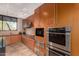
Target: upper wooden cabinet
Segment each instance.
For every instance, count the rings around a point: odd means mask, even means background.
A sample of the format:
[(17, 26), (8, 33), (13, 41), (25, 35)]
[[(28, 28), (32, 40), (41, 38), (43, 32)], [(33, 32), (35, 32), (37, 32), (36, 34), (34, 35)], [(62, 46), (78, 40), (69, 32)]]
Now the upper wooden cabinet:
[(23, 20), (23, 28), (27, 28), (34, 27), (33, 23), (34, 19), (34, 16), (32, 15), (27, 18)]
[(32, 22), (32, 27), (36, 28), (39, 27), (48, 28), (49, 27), (53, 27), (55, 23), (55, 4), (53, 3), (46, 3), (42, 5), (36, 9), (35, 9), (34, 13), (35, 12), (34, 14), (23, 20), (25, 21), (22, 23), (27, 23)]
[(51, 18), (55, 16), (55, 4), (53, 3), (48, 3), (44, 4), (39, 7), (35, 10), (35, 13), (40, 14), (39, 17), (44, 18)]
[(49, 3), (51, 4), (47, 3), (49, 4), (43, 4), (40, 8), (39, 6), (40, 12), (40, 18), (43, 19), (49, 19), (54, 17), (55, 15), (55, 4)]
[[(55, 4), (51, 3), (47, 3), (45, 4), (44, 4), (39, 7), (35, 10), (35, 15), (34, 20), (35, 18), (35, 24), (36, 24), (38, 24), (34, 26), (46, 28), (50, 27), (54, 27), (53, 26), (55, 22)], [(36, 23), (36, 22), (37, 22), (38, 23)]]

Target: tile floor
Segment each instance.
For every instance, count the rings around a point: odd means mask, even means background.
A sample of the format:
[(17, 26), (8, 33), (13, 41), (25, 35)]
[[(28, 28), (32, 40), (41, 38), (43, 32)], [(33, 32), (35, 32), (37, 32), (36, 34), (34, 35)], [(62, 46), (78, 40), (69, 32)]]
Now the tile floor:
[(36, 56), (36, 54), (32, 52), (29, 48), (22, 43), (20, 42), (13, 44), (6, 47), (6, 55), (9, 56)]

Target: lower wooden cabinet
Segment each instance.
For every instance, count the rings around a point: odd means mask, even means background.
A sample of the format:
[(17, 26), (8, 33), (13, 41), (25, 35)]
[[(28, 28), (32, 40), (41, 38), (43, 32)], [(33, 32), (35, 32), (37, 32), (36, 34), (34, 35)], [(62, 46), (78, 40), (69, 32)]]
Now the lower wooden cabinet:
[(44, 37), (36, 36), (35, 43), (35, 53), (40, 56), (46, 56), (46, 42), (43, 40), (45, 40)]
[(28, 37), (22, 36), (22, 40), (25, 45), (33, 51), (34, 51), (34, 40)]
[(7, 45), (8, 45), (18, 42), (16, 41), (21, 41), (21, 35), (9, 35), (5, 37), (6, 42), (5, 40), (6, 44)]
[[(22, 40), (25, 45), (38, 55), (43, 56), (47, 55), (46, 54), (46, 46), (43, 40), (44, 40), (44, 38), (38, 37), (36, 37), (36, 40), (31, 39), (31, 38), (26, 36), (22, 36)], [(39, 40), (39, 38), (40, 38), (40, 39)], [(37, 41), (37, 39), (38, 39), (38, 40)]]

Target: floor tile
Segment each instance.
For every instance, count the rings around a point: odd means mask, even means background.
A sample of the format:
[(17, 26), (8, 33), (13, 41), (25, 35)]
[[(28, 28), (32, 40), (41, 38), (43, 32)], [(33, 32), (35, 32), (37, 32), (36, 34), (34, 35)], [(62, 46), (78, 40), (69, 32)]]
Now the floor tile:
[(13, 44), (6, 47), (6, 55), (9, 56), (37, 56), (35, 53), (22, 43), (20, 42)]

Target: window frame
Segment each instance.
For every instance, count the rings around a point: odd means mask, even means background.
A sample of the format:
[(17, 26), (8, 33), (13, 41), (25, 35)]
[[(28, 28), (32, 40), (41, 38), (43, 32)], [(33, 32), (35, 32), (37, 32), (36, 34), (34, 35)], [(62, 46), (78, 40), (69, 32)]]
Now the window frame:
[[(18, 29), (18, 19), (17, 21), (18, 18), (10, 16), (2, 15), (0, 15), (2, 17), (1, 22), (2, 20), (2, 29), (0, 31), (17, 31)], [(16, 19), (16, 30), (4, 30), (3, 27), (3, 23), (4, 19), (3, 18), (5, 17), (12, 18)], [(10, 20), (11, 20), (11, 19), (10, 18)]]

